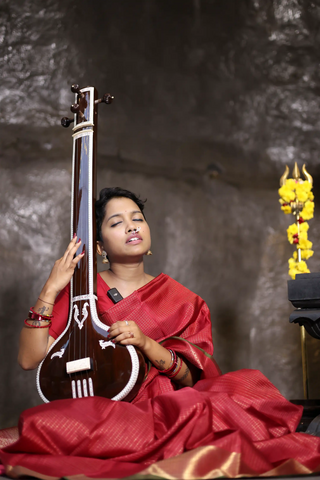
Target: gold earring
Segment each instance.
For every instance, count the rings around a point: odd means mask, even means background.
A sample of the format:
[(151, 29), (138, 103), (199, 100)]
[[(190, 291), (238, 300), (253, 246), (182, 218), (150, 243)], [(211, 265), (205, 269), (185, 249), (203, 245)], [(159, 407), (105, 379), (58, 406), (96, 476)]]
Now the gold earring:
[(103, 250), (102, 255), (102, 263), (106, 264), (110, 262), (109, 261), (107, 257), (107, 253)]
[(152, 251), (149, 249), (146, 255), (148, 256), (152, 255)]

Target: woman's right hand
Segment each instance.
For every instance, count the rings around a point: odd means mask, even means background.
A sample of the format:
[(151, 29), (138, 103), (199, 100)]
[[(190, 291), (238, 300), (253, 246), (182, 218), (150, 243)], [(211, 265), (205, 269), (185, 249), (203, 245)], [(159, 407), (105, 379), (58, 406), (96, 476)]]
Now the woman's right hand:
[(56, 261), (51, 272), (44, 288), (49, 291), (56, 296), (70, 281), (73, 275), (75, 268), (77, 264), (84, 256), (84, 251), (75, 257), (74, 256), (76, 252), (81, 244), (81, 239), (77, 240), (77, 235), (71, 241), (68, 246), (64, 254), (61, 258)]

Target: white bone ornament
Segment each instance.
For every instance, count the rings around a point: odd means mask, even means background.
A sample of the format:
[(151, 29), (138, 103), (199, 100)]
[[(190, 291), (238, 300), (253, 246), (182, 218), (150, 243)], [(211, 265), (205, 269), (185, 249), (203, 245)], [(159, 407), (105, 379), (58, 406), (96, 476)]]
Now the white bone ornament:
[(80, 322), (79, 317), (79, 309), (77, 305), (75, 304), (73, 307), (75, 311), (74, 312), (74, 319), (78, 325), (79, 329), (81, 330), (83, 327), (83, 325), (88, 316), (88, 313), (87, 308), (89, 307), (89, 303), (87, 302), (86, 301), (82, 309), (82, 318)]
[(79, 318), (78, 320), (79, 314), (79, 310), (77, 305), (75, 304), (73, 307), (74, 311), (75, 309), (74, 314), (74, 319), (77, 323), (79, 326)]
[(115, 348), (115, 344), (113, 342), (109, 341), (99, 340), (99, 345), (100, 345), (102, 349), (104, 349), (109, 346), (113, 346), (111, 347)]
[(52, 354), (50, 358), (53, 359), (51, 358), (57, 357), (62, 358), (63, 355), (65, 351), (65, 348), (62, 347), (60, 350), (61, 351), (55, 352), (57, 353)]
[(87, 308), (89, 307), (89, 303), (87, 302), (86, 302), (83, 307), (82, 310), (82, 316), (83, 316), (81, 321), (82, 325), (83, 325), (83, 324), (87, 318), (88, 317), (88, 313)]

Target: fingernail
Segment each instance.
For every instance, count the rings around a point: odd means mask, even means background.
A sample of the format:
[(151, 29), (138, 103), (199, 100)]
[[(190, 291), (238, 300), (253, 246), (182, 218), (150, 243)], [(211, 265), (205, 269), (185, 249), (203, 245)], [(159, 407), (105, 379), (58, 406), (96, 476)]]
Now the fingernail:
[(81, 241), (81, 238), (79, 238), (78, 243), (82, 242)]
[(73, 240), (77, 235), (75, 232), (73, 235)]
[(84, 247), (82, 252), (83, 256), (85, 252), (85, 247)]

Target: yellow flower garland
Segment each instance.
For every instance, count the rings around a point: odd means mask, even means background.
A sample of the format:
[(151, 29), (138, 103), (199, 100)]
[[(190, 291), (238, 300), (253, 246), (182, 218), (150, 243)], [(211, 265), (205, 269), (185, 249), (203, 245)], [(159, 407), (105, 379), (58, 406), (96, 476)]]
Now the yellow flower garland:
[(313, 202), (314, 196), (312, 192), (312, 186), (310, 182), (298, 178), (296, 179), (286, 179), (284, 183), (279, 190), (281, 209), (285, 214), (289, 214), (293, 213), (296, 217), (297, 222), (289, 226), (287, 230), (288, 241), (292, 244), (296, 245), (297, 250), (300, 250), (300, 261), (298, 261), (298, 251), (293, 252), (293, 257), (289, 259), (289, 274), (293, 280), (298, 273), (310, 273), (305, 260), (309, 259), (313, 254), (312, 246), (312, 242), (308, 240), (308, 233), (309, 226), (306, 221), (314, 217), (314, 204)]

